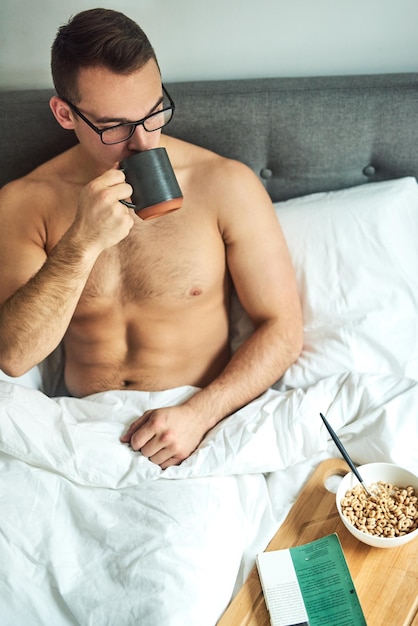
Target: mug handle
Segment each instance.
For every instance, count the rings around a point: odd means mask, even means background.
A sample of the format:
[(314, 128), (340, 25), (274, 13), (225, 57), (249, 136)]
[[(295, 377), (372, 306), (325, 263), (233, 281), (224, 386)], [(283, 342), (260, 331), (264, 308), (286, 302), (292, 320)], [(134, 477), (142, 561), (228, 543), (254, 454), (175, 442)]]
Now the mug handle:
[[(134, 209), (136, 209), (136, 205), (135, 205), (132, 203), (125, 200), (119, 200), (122, 204), (129, 208)], [(125, 171), (124, 169), (120, 167), (119, 169), (123, 172)]]
[(119, 202), (126, 206), (127, 207), (132, 209), (136, 209), (136, 205), (132, 203), (125, 200), (120, 199)]

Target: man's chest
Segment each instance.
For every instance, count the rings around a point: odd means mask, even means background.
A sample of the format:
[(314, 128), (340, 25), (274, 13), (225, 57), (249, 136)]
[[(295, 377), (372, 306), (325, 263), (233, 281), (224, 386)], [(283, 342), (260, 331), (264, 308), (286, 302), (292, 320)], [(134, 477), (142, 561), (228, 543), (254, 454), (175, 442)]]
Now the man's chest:
[(183, 227), (173, 220), (170, 228), (168, 215), (157, 220), (167, 220), (165, 224), (139, 224), (137, 228), (133, 228), (129, 236), (119, 244), (101, 254), (92, 271), (83, 293), (82, 300), (86, 303), (93, 298), (113, 298), (121, 303), (138, 302), (159, 299), (163, 302), (178, 301), (197, 296), (208, 295), (224, 287), (226, 270), (224, 244), (218, 230), (211, 226), (196, 228), (182, 221)]

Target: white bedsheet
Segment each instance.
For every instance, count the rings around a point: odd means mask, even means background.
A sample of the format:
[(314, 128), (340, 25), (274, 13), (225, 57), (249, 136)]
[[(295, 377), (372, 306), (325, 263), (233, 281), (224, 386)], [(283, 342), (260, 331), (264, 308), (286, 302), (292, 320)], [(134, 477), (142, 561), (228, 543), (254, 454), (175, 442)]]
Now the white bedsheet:
[(265, 547), (318, 461), (338, 454), (318, 415), (323, 411), (356, 461), (360, 463), (380, 460), (397, 462), (418, 473), (417, 425), (418, 383), (410, 379), (379, 375), (339, 374), (320, 381), (306, 390), (280, 392), (272, 389), (212, 430), (196, 452), (179, 466), (163, 470), (118, 441), (125, 427), (146, 409), (180, 402), (196, 390), (188, 387), (156, 393), (130, 391), (106, 392), (83, 399), (46, 397), (42, 392), (11, 383), (0, 381), (0, 622), (2, 626), (72, 625), (213, 626), (254, 562), (254, 555)]

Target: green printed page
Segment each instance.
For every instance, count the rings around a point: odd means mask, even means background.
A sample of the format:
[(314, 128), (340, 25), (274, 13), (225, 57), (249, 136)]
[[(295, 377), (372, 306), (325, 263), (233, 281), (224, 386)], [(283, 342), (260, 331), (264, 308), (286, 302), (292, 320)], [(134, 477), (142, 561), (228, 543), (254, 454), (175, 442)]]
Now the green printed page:
[(331, 534), (313, 542), (289, 549), (291, 557), (308, 617), (308, 626), (367, 626), (364, 616), (337, 534)]

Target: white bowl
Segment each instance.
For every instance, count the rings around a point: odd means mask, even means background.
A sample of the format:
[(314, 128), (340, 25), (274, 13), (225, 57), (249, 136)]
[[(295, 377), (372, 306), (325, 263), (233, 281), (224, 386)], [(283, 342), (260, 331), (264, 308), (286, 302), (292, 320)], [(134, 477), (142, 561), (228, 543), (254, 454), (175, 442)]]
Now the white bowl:
[[(351, 472), (344, 476), (339, 485), (336, 494), (336, 505), (342, 522), (352, 535), (364, 543), (374, 547), (385, 548), (397, 547), (406, 544), (418, 536), (418, 529), (399, 537), (383, 537), (366, 533), (357, 528), (343, 515), (341, 507), (341, 501), (348, 491), (358, 485), (359, 482), (353, 473)], [(358, 470), (366, 486), (379, 481), (386, 482), (398, 487), (405, 487), (410, 485), (415, 488), (415, 493), (418, 494), (418, 476), (407, 470), (394, 464), (386, 463), (371, 463), (358, 467)]]

